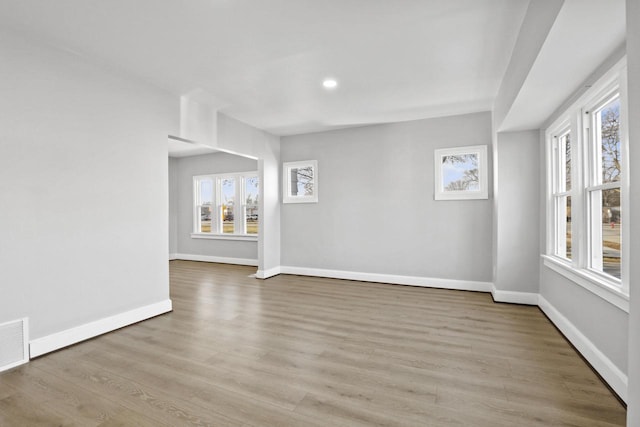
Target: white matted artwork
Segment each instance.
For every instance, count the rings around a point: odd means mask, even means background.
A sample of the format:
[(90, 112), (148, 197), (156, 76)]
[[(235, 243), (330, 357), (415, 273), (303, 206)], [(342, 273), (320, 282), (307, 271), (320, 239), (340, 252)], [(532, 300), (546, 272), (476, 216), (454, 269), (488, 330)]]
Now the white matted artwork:
[(318, 164), (316, 160), (306, 160), (308, 161), (287, 162), (283, 164), (283, 203), (314, 203), (318, 202)]
[(435, 189), (434, 196), (435, 200), (457, 200), (480, 199), (488, 199), (487, 145), (482, 145), (470, 146), (435, 150), (434, 162), (435, 170)]

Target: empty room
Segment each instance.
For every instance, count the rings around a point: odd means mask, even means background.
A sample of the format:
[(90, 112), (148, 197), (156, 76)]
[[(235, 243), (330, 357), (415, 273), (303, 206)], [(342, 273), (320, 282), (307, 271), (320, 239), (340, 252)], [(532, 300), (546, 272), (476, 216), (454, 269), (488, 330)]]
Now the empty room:
[(640, 172), (640, 0), (60, 0), (0, 0), (0, 426), (552, 426), (640, 426)]

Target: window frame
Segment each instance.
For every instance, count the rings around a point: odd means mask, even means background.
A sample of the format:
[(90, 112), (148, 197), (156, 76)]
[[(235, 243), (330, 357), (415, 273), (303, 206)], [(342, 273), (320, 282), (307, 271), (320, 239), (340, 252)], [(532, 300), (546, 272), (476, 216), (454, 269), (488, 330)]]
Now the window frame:
[[(485, 200), (489, 198), (488, 189), (488, 164), (487, 145), (476, 145), (471, 146), (444, 148), (434, 150), (434, 200)], [(478, 161), (478, 190), (467, 190), (447, 191), (444, 187), (444, 181), (443, 158), (449, 156), (467, 155), (472, 154), (477, 155)]]
[[(626, 59), (622, 59), (589, 88), (548, 127), (545, 133), (546, 195), (547, 238), (546, 251), (542, 258), (546, 266), (623, 310), (628, 312), (629, 287), (628, 278), (628, 249), (629, 243), (628, 226), (622, 227), (621, 274), (620, 279), (592, 267), (592, 252), (597, 249), (593, 243), (594, 227), (592, 192), (620, 187), (621, 214), (624, 221), (629, 221), (628, 202), (629, 193), (628, 184), (629, 169), (628, 162), (628, 148), (626, 88)], [(592, 133), (595, 112), (616, 97), (620, 98), (620, 126), (621, 180), (615, 183), (601, 183), (595, 173), (603, 174), (595, 158), (598, 151)], [(558, 198), (571, 196), (572, 258), (559, 256), (558, 245), (559, 233)], [(571, 166), (571, 189), (567, 190), (559, 186), (561, 175), (557, 168), (567, 166), (558, 162), (556, 138), (563, 136), (566, 132), (570, 132)]]
[[(592, 101), (583, 108), (582, 113), (583, 134), (586, 142), (584, 156), (584, 191), (587, 227), (586, 226), (588, 244), (586, 256), (588, 261), (586, 267), (595, 274), (602, 276), (606, 280), (611, 280), (622, 287), (622, 277), (619, 279), (607, 274), (593, 266), (594, 262), (602, 264), (602, 230), (601, 217), (598, 222), (594, 217), (594, 211), (601, 210), (601, 202), (597, 204), (593, 198), (595, 193), (620, 188), (622, 200), (622, 181), (628, 173), (622, 165), (622, 177), (618, 182), (602, 183), (602, 156), (593, 138), (596, 126), (596, 112), (600, 111), (609, 103), (617, 98), (620, 102), (620, 116), (621, 164), (624, 164), (628, 154), (623, 150), (622, 123), (622, 99), (621, 86), (618, 81), (602, 90)], [(593, 246), (597, 240), (598, 250)], [(621, 255), (621, 269), (623, 264)], [(629, 218), (623, 215), (623, 218)]]
[[(210, 174), (199, 175), (193, 176), (193, 196), (192, 200), (193, 214), (192, 230), (191, 237), (198, 239), (246, 240), (252, 241), (257, 240), (260, 233), (259, 228), (257, 233), (247, 233), (246, 209), (246, 185), (247, 179), (254, 177), (258, 179), (258, 186), (260, 183), (258, 171), (250, 171), (246, 172), (241, 172)], [(223, 218), (221, 214), (222, 202), (222, 180), (232, 178), (235, 180), (234, 205), (233, 211), (234, 219), (234, 233), (223, 233)], [(212, 226), (211, 232), (201, 232), (201, 215), (200, 211), (201, 205), (201, 182), (208, 179), (212, 181), (212, 200), (213, 202), (211, 220)], [(260, 215), (260, 208), (258, 211), (258, 218)], [(242, 203), (237, 203), (237, 201), (242, 201)]]
[[(552, 247), (551, 254), (569, 262), (573, 259), (573, 253), (571, 258), (566, 255), (566, 199), (570, 196), (573, 203), (574, 189), (575, 189), (574, 142), (575, 139), (571, 130), (571, 126), (569, 120), (563, 120), (559, 125), (555, 127), (550, 140), (551, 148), (551, 205), (554, 230), (552, 236)], [(571, 155), (571, 189), (566, 189), (566, 150), (561, 150), (560, 141), (569, 134), (569, 144)], [(573, 220), (572, 218), (571, 225), (572, 247), (575, 234), (573, 228)], [(561, 252), (565, 253), (564, 257)], [(563, 199), (565, 202), (561, 203)]]

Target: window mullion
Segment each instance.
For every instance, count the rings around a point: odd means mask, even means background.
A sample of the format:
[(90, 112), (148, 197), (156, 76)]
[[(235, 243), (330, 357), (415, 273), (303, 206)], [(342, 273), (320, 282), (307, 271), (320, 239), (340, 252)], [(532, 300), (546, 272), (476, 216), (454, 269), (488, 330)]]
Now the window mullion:
[(246, 227), (244, 217), (245, 217), (244, 212), (245, 201), (244, 196), (244, 178), (240, 175), (235, 176), (236, 184), (236, 198), (237, 202), (234, 206), (234, 229), (236, 233), (242, 234), (246, 234)]
[(590, 125), (588, 113), (581, 109), (576, 115), (575, 127), (579, 134), (575, 140), (576, 154), (577, 152), (576, 173), (577, 179), (576, 186), (579, 190), (576, 195), (574, 201), (574, 206), (578, 207), (575, 217), (574, 229), (578, 230), (577, 237), (577, 245), (578, 251), (576, 259), (576, 267), (582, 269), (586, 269), (589, 263), (590, 252), (589, 243), (590, 239), (589, 210), (588, 199), (586, 189), (591, 182), (591, 162), (592, 156), (590, 152), (590, 145), (589, 141), (590, 135)]
[(223, 223), (222, 200), (222, 177), (217, 175), (215, 179), (215, 213), (216, 233), (223, 234)]
[[(622, 243), (621, 263), (621, 278), (622, 292), (629, 294), (629, 253), (630, 234), (628, 225), (630, 220), (629, 203), (629, 175), (630, 171), (628, 159), (629, 159), (629, 137), (628, 128), (629, 120), (627, 108), (622, 107), (620, 111), (620, 130), (622, 181), (620, 189), (621, 197), (622, 232), (621, 239)], [(628, 106), (628, 89), (627, 72), (623, 72), (620, 81), (620, 98), (622, 106)]]
[(196, 208), (193, 213), (193, 224), (194, 232), (200, 232), (201, 228), (201, 224), (200, 213), (201, 209), (200, 190), (200, 180), (194, 178), (194, 190), (193, 194), (194, 204)]

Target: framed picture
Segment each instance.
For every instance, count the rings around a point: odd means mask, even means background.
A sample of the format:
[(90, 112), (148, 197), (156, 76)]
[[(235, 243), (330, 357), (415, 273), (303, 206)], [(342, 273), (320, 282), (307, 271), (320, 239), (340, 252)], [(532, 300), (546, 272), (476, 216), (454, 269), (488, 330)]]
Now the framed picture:
[(318, 203), (318, 165), (316, 160), (306, 160), (308, 161), (287, 162), (283, 164), (283, 203)]
[(435, 178), (435, 189), (434, 196), (435, 200), (455, 200), (478, 199), (488, 199), (487, 145), (482, 145), (441, 149), (435, 150), (434, 162)]

